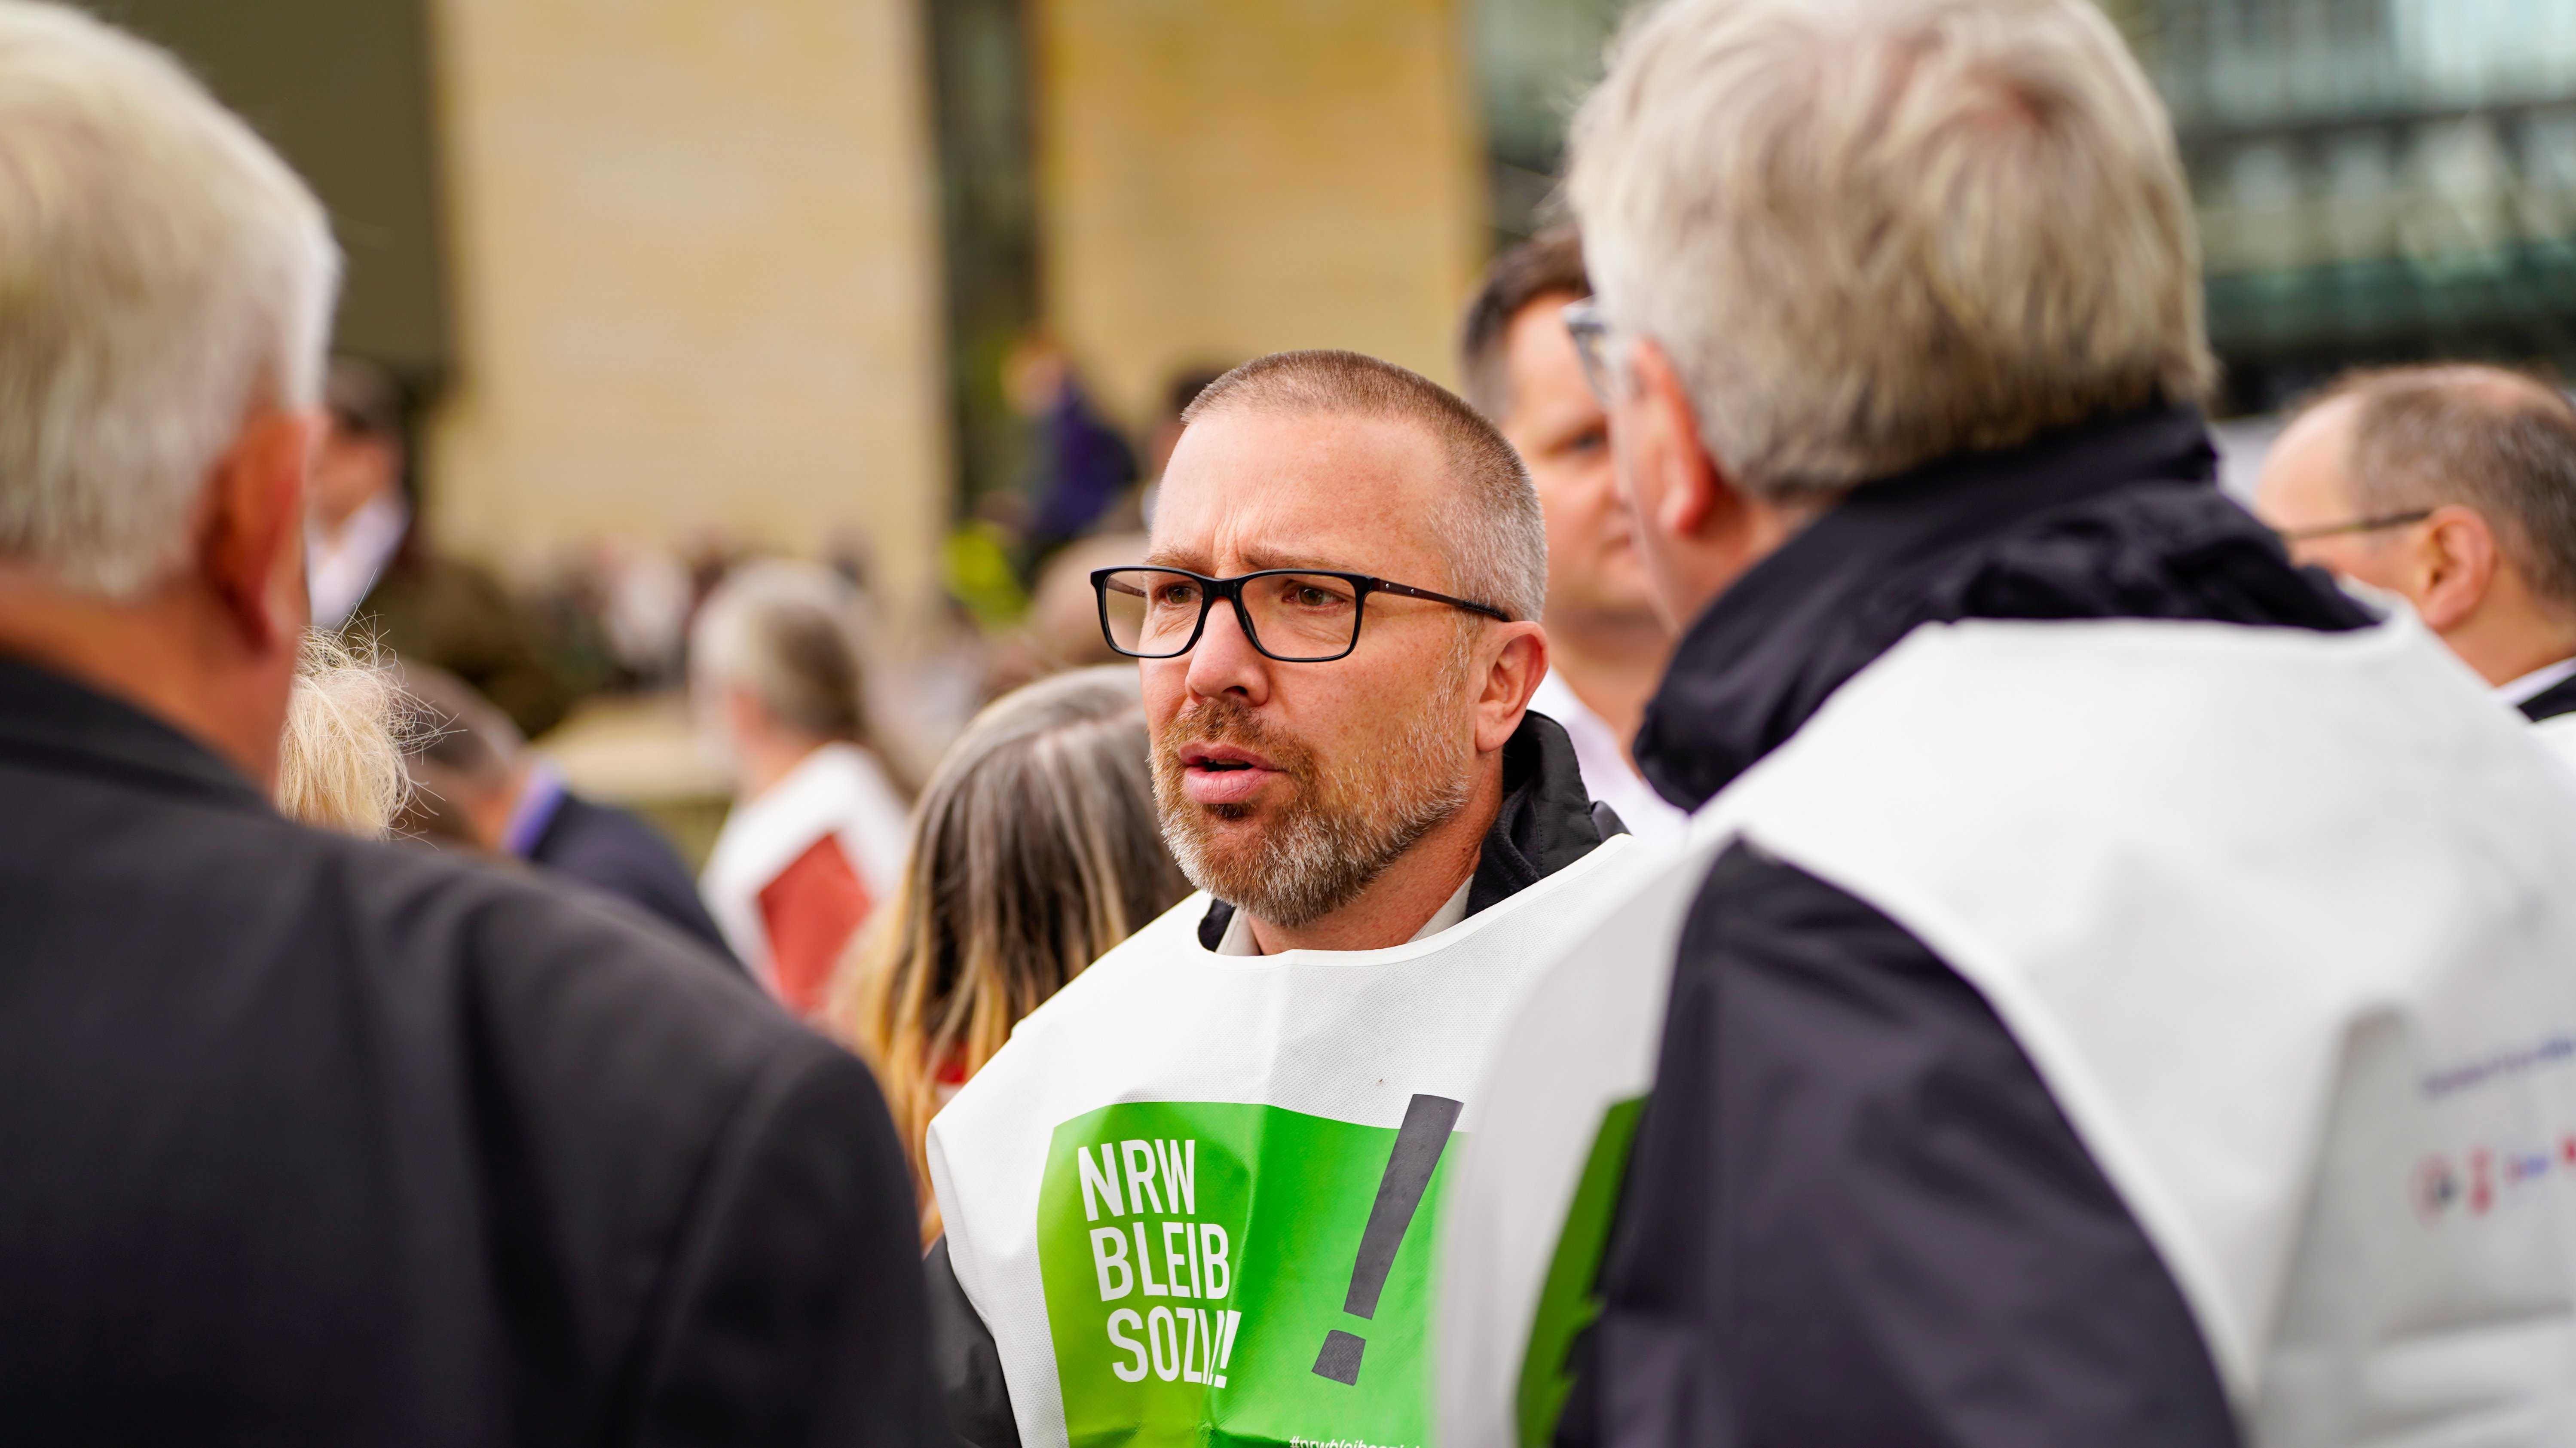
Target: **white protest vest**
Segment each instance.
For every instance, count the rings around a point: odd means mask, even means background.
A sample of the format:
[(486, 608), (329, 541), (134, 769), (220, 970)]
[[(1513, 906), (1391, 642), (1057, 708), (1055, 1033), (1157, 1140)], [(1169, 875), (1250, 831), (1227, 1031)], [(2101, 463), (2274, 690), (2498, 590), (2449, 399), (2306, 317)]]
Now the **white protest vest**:
[(1648, 1087), (1679, 927), (1716, 853), (1740, 839), (1886, 912), (1981, 989), (2178, 1280), (2251, 1442), (2267, 1445), (2563, 1443), (2576, 1439), (2576, 780), (2410, 618), (2341, 634), (2181, 623), (1972, 623), (1924, 628), (1844, 687), (1796, 737), (1705, 808), (1687, 850), (1567, 922), (1554, 965), (1499, 1041), (1482, 1099), (1490, 1125), (1463, 1155), (1443, 1231), (1439, 1423), (1444, 1444), (1504, 1444), (1553, 1421), (1563, 1340), (1579, 1322), (1625, 1143), (1622, 1109)]
[(1387, 950), (1220, 957), (1196, 937), (1209, 900), (1196, 894), (1102, 958), (1031, 1016), (931, 1124), (926, 1151), (957, 1278), (998, 1346), (1023, 1443), (1352, 1443), (1417, 1446), (1428, 1442), (1431, 1238), (1457, 1135), (1478, 1129), (1474, 1084), (1490, 1037), (1538, 963), (1532, 947), (1545, 923), (1618, 874), (1639, 846), (1624, 836), (1439, 934)]
[(758, 796), (738, 802), (726, 818), (701, 877), (700, 894), (730, 948), (775, 995), (779, 989), (759, 897), (763, 889), (823, 837), (832, 836), (874, 902), (890, 899), (899, 887), (908, 843), (908, 810), (876, 757), (858, 745), (835, 741), (814, 749), (787, 774)]

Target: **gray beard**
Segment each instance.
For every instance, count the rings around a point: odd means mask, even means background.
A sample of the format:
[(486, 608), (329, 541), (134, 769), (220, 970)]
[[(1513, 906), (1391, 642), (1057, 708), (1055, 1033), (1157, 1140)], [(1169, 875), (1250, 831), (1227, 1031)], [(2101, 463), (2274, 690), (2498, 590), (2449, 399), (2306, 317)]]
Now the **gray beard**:
[(1252, 848), (1220, 859), (1210, 851), (1210, 811), (1188, 799), (1157, 760), (1156, 793), (1166, 844), (1192, 884), (1274, 926), (1297, 929), (1348, 905), (1426, 834), (1455, 815), (1470, 796), (1470, 771), (1435, 710), (1423, 712), (1383, 757), (1385, 766), (1354, 789), (1331, 789), (1321, 780), (1305, 780), (1307, 793), (1287, 807)]

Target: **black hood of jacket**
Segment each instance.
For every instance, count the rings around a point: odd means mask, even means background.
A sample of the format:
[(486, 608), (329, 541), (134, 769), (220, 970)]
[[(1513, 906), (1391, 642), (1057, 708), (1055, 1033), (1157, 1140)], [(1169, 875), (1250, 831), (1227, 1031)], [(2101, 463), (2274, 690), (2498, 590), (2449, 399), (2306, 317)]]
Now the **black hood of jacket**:
[[(1568, 735), (1557, 722), (1532, 710), (1503, 747), (1502, 800), (1494, 821), (1484, 837), (1470, 888), (1467, 908), (1470, 915), (1499, 902), (1589, 853), (1606, 837), (1603, 822), (1597, 821)], [(1217, 900), (1202, 920), (1198, 932), (1202, 946), (1214, 951), (1222, 941), (1236, 907)]]
[(2367, 626), (2371, 616), (2317, 573), (2292, 566), (2276, 537), (2215, 487), (2215, 453), (2196, 410), (2162, 407), (2045, 438), (2018, 450), (1953, 458), (1858, 488), (1722, 592), (1685, 633), (1645, 716), (1634, 750), (1643, 776), (1673, 804), (1695, 809), (1797, 731), (1835, 690), (1921, 625), (1972, 618), (2040, 620), (2153, 617), (2334, 630)]

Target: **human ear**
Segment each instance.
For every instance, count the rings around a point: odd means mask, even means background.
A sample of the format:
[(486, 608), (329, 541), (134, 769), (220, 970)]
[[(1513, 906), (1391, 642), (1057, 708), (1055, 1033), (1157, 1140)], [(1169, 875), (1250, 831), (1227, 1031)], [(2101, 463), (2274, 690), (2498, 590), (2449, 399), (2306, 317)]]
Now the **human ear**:
[(1627, 375), (1631, 395), (1618, 426), (1637, 429), (1637, 460), (1652, 492), (1641, 488), (1639, 502), (1660, 532), (1679, 539), (1696, 538), (1707, 526), (1724, 485), (1699, 438), (1696, 409), (1677, 369), (1658, 343), (1645, 338), (1634, 347)]
[(1547, 669), (1548, 644), (1544, 628), (1533, 620), (1495, 626), (1501, 641), (1481, 675), (1482, 688), (1475, 702), (1475, 745), (1480, 754), (1500, 750), (1517, 729)]
[(199, 536), (199, 568), (243, 645), (256, 656), (298, 650), (310, 617), (305, 576), (303, 514), (305, 479), (323, 427), (318, 413), (262, 409), (254, 413), (212, 470), (207, 491), (208, 505)]
[(2465, 506), (2449, 505), (2434, 510), (2423, 523), (2409, 571), (2418, 610), (2426, 626), (2444, 634), (2466, 622), (2484, 601), (2498, 569), (2499, 553), (2492, 530), (2484, 518)]

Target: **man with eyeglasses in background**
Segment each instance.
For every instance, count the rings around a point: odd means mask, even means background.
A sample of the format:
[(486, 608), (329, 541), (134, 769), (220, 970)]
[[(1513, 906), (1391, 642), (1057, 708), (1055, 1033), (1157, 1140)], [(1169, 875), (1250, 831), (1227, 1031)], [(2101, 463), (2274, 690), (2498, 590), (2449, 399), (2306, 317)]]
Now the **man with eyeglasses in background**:
[(1628, 750), (1670, 652), (1670, 633), (1657, 613), (1632, 541), (1632, 521), (1617, 488), (1606, 412), (1588, 384), (1562, 312), (1592, 294), (1577, 234), (1558, 228), (1497, 256), (1467, 312), (1460, 347), (1467, 396), (1513, 444), (1533, 476), (1550, 528), (1548, 612), (1552, 660), (1534, 707), (1568, 729), (1592, 793), (1614, 808), (1628, 829), (1649, 841), (1678, 841), (1688, 817), (1642, 778)]
[(2300, 411), (2268, 456), (2258, 486), (2255, 511), (2281, 534), (2295, 560), (2406, 598), (2426, 624), (2506, 702), (2535, 722), (2576, 713), (2576, 410), (2562, 394), (2524, 375), (2489, 366), (2458, 365), (2357, 372), (2333, 384)]
[(1452, 1132), (1474, 1129), (1470, 1084), (1489, 1030), (1525, 975), (1538, 926), (1604, 877), (1634, 842), (1603, 839), (1565, 731), (1527, 707), (1547, 668), (1545, 523), (1529, 475), (1500, 433), (1464, 402), (1413, 372), (1350, 352), (1296, 352), (1246, 363), (1198, 396), (1164, 478), (1147, 566), (1094, 573), (1107, 642), (1140, 662), (1164, 835), (1200, 893), (1114, 950), (1033, 1015), (930, 1127), (929, 1164), (949, 1236), (931, 1252), (935, 1358), (960, 1435), (981, 1446), (1229, 1433), (1272, 1440), (1427, 1441), (1424, 1336), (1439, 1167)]

